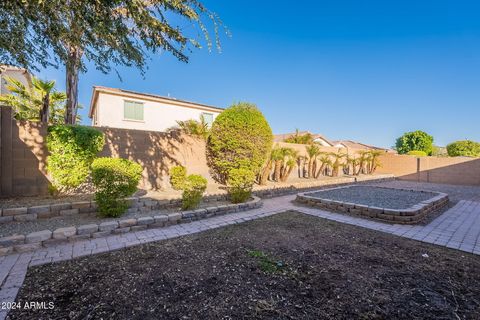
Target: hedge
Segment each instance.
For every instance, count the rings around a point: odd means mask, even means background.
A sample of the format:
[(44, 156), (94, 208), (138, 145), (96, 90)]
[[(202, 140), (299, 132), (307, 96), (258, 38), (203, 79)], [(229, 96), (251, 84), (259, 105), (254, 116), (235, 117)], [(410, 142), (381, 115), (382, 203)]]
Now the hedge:
[(92, 181), (96, 189), (95, 196), (95, 200), (98, 206), (98, 211), (102, 216), (111, 217), (117, 217), (124, 213), (129, 206), (124, 198), (128, 197), (135, 193), (142, 174), (142, 168), (138, 163), (124, 159), (114, 158), (98, 158), (92, 162)]
[(98, 152), (102, 150), (105, 142), (103, 133), (91, 127), (82, 126), (60, 125), (55, 125), (48, 128), (47, 145), (50, 154), (47, 160), (47, 169), (53, 180), (53, 184), (56, 188), (66, 190), (77, 187), (83, 183), (87, 178), (90, 172), (90, 167)]
[(447, 145), (447, 149), (448, 155), (453, 157), (456, 156), (479, 157), (480, 155), (480, 143), (468, 140), (464, 140), (462, 141), (456, 141)]

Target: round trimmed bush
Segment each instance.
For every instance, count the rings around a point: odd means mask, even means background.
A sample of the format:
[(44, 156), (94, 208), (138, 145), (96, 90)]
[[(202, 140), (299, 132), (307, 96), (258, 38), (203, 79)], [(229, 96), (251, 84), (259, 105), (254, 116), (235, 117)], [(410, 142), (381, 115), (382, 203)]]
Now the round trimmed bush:
[(197, 208), (201, 201), (204, 192), (205, 192), (207, 185), (207, 179), (200, 175), (191, 174), (186, 177), (184, 184), (182, 196), (182, 209), (187, 210)]
[(428, 155), (432, 155), (433, 145), (433, 140), (434, 140), (432, 136), (423, 131), (417, 130), (418, 131), (408, 132), (403, 135), (396, 140), (396, 149), (399, 154), (406, 154), (411, 151), (423, 151)]
[(418, 150), (413, 150), (411, 151), (410, 151), (406, 154), (409, 155), (414, 156), (423, 157), (427, 156), (426, 152)]
[(217, 116), (213, 123), (207, 145), (207, 158), (215, 180), (225, 185), (232, 169), (244, 168), (251, 171), (256, 175), (265, 162), (273, 144), (273, 136), (272, 131), (267, 121), (263, 115), (254, 104), (247, 103), (239, 103), (230, 107)]
[(170, 182), (174, 190), (183, 190), (187, 176), (187, 172), (185, 167), (181, 166), (174, 166), (169, 170), (170, 178)]
[(85, 181), (90, 172), (90, 167), (98, 152), (102, 150), (105, 142), (103, 133), (91, 127), (84, 126), (58, 125), (48, 127), (47, 143), (47, 147), (50, 153), (47, 160), (47, 169), (53, 180), (53, 185), (56, 189), (65, 190), (71, 189), (79, 186)]
[(251, 170), (243, 168), (236, 168), (230, 170), (229, 177), (227, 181), (229, 196), (230, 194), (230, 200), (234, 203), (241, 203), (247, 201), (251, 196), (253, 186), (256, 176)]
[(480, 143), (468, 140), (464, 140), (462, 141), (458, 141), (448, 144), (446, 148), (447, 148), (448, 155), (453, 157), (457, 156), (478, 157), (480, 156)]
[(199, 175), (192, 174), (187, 176), (187, 172), (185, 167), (181, 166), (176, 166), (169, 169), (170, 178), (170, 182), (174, 190), (182, 190), (182, 209), (185, 210), (197, 208), (200, 203), (207, 186), (207, 180), (203, 176)]
[(92, 181), (96, 189), (95, 200), (98, 206), (98, 211), (102, 216), (111, 217), (117, 217), (124, 213), (128, 207), (128, 203), (124, 198), (128, 197), (135, 193), (142, 174), (142, 168), (138, 163), (124, 159), (114, 158), (98, 158), (92, 162)]

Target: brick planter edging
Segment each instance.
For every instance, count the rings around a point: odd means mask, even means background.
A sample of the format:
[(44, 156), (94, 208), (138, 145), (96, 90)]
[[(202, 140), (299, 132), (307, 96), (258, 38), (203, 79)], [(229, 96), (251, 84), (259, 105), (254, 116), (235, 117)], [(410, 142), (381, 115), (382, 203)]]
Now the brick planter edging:
[[(0, 224), (15, 221), (32, 221), (38, 219), (45, 219), (60, 216), (66, 216), (78, 214), (95, 214), (97, 209), (96, 201), (82, 201), (62, 203), (58, 203), (36, 206), (8, 208), (0, 208)], [(324, 187), (340, 186), (355, 183), (373, 183), (394, 180), (393, 176), (384, 176), (377, 178), (374, 176), (360, 177), (358, 181), (343, 177), (332, 181), (309, 180), (296, 186), (292, 185), (253, 191), (253, 195), (263, 198), (268, 198), (298, 193), (303, 191), (314, 190)], [(182, 201), (181, 198), (167, 199), (158, 200), (147, 197), (130, 197), (125, 199), (129, 202), (128, 213), (134, 213), (139, 212), (146, 213), (151, 211), (174, 208), (180, 206)], [(202, 197), (203, 202), (216, 201), (224, 201), (228, 200), (228, 194), (213, 194)]]
[[(309, 194), (315, 193), (315, 191), (311, 192), (299, 193), (294, 201), (299, 203), (325, 210), (342, 213), (350, 213), (356, 215), (372, 218), (387, 222), (398, 224), (415, 224), (421, 221), (430, 213), (439, 210), (447, 205), (449, 201), (448, 195), (444, 193), (432, 191), (425, 191), (394, 188), (384, 188), (387, 189), (396, 189), (404, 191), (425, 192), (437, 194), (435, 196), (405, 209), (397, 209), (376, 207), (342, 201), (327, 199), (320, 199), (316, 197), (309, 196)], [(337, 187), (335, 188), (324, 189), (321, 191), (340, 189), (349, 187)]]
[(262, 203), (261, 199), (252, 195), (252, 200), (246, 203), (222, 205), (193, 210), (164, 214), (159, 214), (134, 218), (121, 219), (85, 225), (65, 227), (59, 228), (55, 230), (44, 230), (30, 233), (26, 235), (14, 235), (0, 238), (0, 256), (9, 254), (13, 252), (28, 252), (42, 247), (47, 247), (68, 241), (74, 241), (78, 239), (83, 239), (104, 237), (113, 234), (123, 233), (150, 228), (158, 228), (175, 224), (188, 222), (211, 217), (218, 215), (249, 210), (261, 207)]

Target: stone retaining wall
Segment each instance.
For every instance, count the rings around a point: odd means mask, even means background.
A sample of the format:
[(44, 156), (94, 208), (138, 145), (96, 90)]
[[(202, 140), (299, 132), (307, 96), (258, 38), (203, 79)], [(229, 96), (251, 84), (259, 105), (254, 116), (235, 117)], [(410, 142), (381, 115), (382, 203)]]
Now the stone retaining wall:
[[(436, 193), (436, 196), (405, 209), (399, 209), (383, 208), (328, 199), (323, 199), (309, 195), (314, 192), (299, 193), (295, 201), (299, 203), (325, 210), (342, 213), (347, 213), (377, 219), (386, 222), (398, 224), (414, 224), (423, 220), (428, 214), (436, 211), (448, 205), (448, 195), (443, 193), (428, 191), (430, 193)], [(424, 192), (423, 191), (399, 189), (406, 191)], [(340, 187), (338, 188), (331, 188), (326, 190), (334, 190), (346, 187)]]
[[(34, 232), (26, 235), (16, 235), (0, 238), (0, 256), (9, 254), (13, 252), (25, 252), (37, 249), (43, 246), (46, 247), (58, 244), (67, 241), (74, 241), (78, 239), (83, 239), (103, 237), (113, 234), (124, 233), (132, 231), (136, 231), (148, 228), (155, 228), (207, 218), (218, 215), (249, 210), (261, 207), (262, 203), (260, 198), (254, 196), (250, 202), (238, 204), (232, 204), (208, 207), (208, 208), (165, 214), (161, 215), (157, 214), (135, 218), (122, 219), (102, 222), (97, 224), (92, 224), (59, 228), (55, 230), (46, 230)], [(66, 208), (62, 210), (72, 210), (89, 209), (85, 207), (83, 208)], [(28, 209), (26, 215), (33, 215), (39, 213), (28, 213)], [(144, 202), (142, 208), (146, 207)], [(138, 199), (133, 200), (138, 203)]]
[[(80, 201), (69, 203), (59, 203), (47, 205), (24, 207), (8, 208), (0, 209), (0, 224), (15, 221), (29, 221), (60, 216), (66, 216), (78, 214), (95, 214), (97, 207), (95, 201)], [(339, 186), (351, 184), (356, 179), (348, 177), (340, 177), (333, 180), (326, 180), (320, 181), (316, 180), (308, 181), (284, 187), (268, 188), (262, 189), (263, 186), (258, 186), (253, 194), (261, 198), (268, 198), (312, 190), (317, 190), (322, 187), (329, 186)], [(134, 213), (139, 212), (146, 213), (152, 211), (180, 207), (181, 203), (181, 198), (167, 199), (154, 199), (146, 197), (128, 197), (129, 205), (128, 213)], [(358, 183), (389, 181), (395, 179), (390, 175), (384, 175), (379, 177), (375, 176), (369, 176), (361, 177)], [(228, 200), (228, 195), (224, 193), (222, 194), (214, 194), (202, 197), (204, 202), (215, 201), (224, 201)]]

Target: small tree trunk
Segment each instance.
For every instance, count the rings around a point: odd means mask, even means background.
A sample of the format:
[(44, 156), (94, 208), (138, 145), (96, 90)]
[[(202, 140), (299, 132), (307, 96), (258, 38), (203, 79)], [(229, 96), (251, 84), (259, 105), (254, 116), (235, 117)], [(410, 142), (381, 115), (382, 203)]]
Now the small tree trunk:
[(272, 167), (272, 161), (270, 160), (269, 159), (266, 166), (264, 169), (261, 174), (260, 181), (259, 180), (260, 185), (265, 185), (267, 181), (271, 171)]
[(40, 121), (43, 123), (48, 124), (49, 122), (49, 112), (50, 96), (48, 92), (43, 98), (43, 101), (42, 108), (40, 111)]
[(320, 175), (321, 175), (325, 168), (325, 163), (322, 163), (322, 164), (319, 169), (315, 176), (316, 179), (318, 179)]
[(280, 177), (282, 162), (282, 160), (276, 160), (275, 163), (274, 176), (274, 180), (278, 182), (279, 180), (280, 182)]
[(66, 93), (67, 97), (65, 117), (65, 124), (75, 124), (77, 115), (78, 105), (78, 84), (79, 72), (81, 57), (81, 51), (77, 48), (71, 48), (66, 65)]

